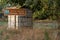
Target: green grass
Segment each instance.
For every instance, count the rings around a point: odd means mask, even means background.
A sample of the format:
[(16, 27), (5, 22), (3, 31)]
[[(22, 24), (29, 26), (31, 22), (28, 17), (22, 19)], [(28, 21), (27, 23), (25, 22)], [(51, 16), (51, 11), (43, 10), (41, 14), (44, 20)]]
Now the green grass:
[(3, 30), (0, 30), (0, 36), (3, 35)]
[(50, 40), (48, 32), (45, 31), (45, 35), (44, 40)]
[(4, 25), (8, 23), (4, 21), (0, 21), (0, 25)]
[(3, 39), (5, 40), (8, 40), (9, 39), (9, 35), (5, 35), (7, 36)]

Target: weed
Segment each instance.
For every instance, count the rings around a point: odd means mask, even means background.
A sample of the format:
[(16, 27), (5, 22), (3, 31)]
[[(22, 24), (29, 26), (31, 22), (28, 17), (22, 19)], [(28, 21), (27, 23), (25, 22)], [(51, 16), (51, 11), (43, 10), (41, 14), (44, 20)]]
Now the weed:
[(45, 35), (44, 40), (50, 40), (48, 32), (45, 31)]
[(3, 39), (5, 40), (8, 40), (9, 39), (9, 35), (5, 35), (7, 36)]
[(2, 40), (3, 30), (0, 30), (0, 40)]
[(3, 35), (3, 30), (0, 30), (0, 36)]
[(39, 36), (37, 39), (37, 40), (41, 40)]

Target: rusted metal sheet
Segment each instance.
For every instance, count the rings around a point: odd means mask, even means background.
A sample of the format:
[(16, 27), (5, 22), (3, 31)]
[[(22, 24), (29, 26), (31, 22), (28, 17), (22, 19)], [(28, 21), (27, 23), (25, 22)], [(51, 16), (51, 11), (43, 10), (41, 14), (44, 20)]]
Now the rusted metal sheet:
[(7, 9), (5, 10), (9, 10), (9, 14), (7, 15), (16, 15), (25, 16), (26, 14), (26, 10), (22, 8), (20, 9)]

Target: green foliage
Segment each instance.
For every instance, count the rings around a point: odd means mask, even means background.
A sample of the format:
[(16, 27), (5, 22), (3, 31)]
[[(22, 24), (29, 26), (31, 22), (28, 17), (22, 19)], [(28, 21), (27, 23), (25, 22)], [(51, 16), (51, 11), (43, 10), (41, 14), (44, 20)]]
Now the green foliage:
[(0, 5), (3, 5), (7, 3), (7, 0), (1, 0), (0, 3)]
[(41, 19), (39, 20), (47, 19), (49, 16), (48, 12), (44, 12), (38, 11), (34, 13), (33, 16), (34, 19)]
[(37, 10), (41, 10), (42, 6), (41, 2), (42, 4), (41, 0), (9, 0), (9, 4), (10, 3), (17, 5), (18, 3), (22, 8), (23, 6), (27, 7), (33, 11), (33, 12)]
[[(41, 10), (39, 10), (40, 12), (38, 12), (37, 13), (35, 12), (34, 15), (33, 15), (34, 17), (32, 17), (37, 19), (52, 19), (52, 20), (56, 20), (57, 19), (57, 16), (60, 16), (60, 11), (59, 10), (60, 10), (59, 5), (58, 4), (60, 3), (54, 0), (52, 1), (52, 0), (50, 0), (48, 1), (48, 0), (42, 0), (41, 2), (42, 2), (43, 5), (43, 7), (41, 8)], [(41, 5), (40, 5), (41, 6)], [(57, 8), (58, 8), (58, 9)], [(58, 9), (59, 9), (59, 10)], [(58, 10), (58, 11), (57, 11)], [(39, 13), (39, 14), (38, 14)]]
[(9, 39), (9, 35), (5, 35), (7, 36), (3, 39), (5, 40), (8, 40)]
[(0, 30), (0, 37), (3, 33), (3, 30)]
[(48, 32), (45, 31), (45, 36), (44, 40), (50, 40)]
[(25, 2), (27, 0), (9, 0), (9, 3), (16, 4), (14, 5), (20, 4), (22, 6)]
[[(22, 8), (23, 6), (32, 10), (34, 14), (33, 15), (34, 20), (35, 18), (38, 19), (49, 19), (56, 20), (58, 16), (59, 15), (60, 15), (60, 2), (59, 0), (9, 0), (10, 3), (17, 5), (18, 3)], [(59, 13), (59, 14), (58, 14), (58, 13)]]
[(1, 0), (0, 3), (0, 11), (2, 14), (2, 9), (4, 8), (7, 3), (7, 0)]

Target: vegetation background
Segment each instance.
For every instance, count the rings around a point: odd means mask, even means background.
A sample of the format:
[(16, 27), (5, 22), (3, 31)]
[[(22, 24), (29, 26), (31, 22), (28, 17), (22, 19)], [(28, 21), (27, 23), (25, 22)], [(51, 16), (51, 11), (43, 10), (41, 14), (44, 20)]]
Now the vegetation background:
[[(34, 20), (45, 20), (45, 19), (49, 19), (48, 21), (53, 20), (53, 21), (56, 20), (58, 24), (58, 29), (56, 30), (56, 29), (39, 29), (39, 28), (33, 28), (33, 29), (30, 29), (30, 28), (22, 28), (20, 30), (17, 31), (17, 30), (11, 31), (11, 30), (6, 30), (6, 28), (7, 26), (6, 25), (7, 23), (2, 22), (5, 19), (1, 20), (0, 18), (1, 22), (0, 23), (3, 23), (0, 25), (0, 40), (20, 40), (21, 39), (21, 40), (60, 40), (60, 0), (0, 0), (0, 14), (4, 13), (2, 12), (2, 9), (6, 8), (6, 7), (13, 7), (13, 6), (16, 6), (17, 8), (21, 8), (21, 7), (27, 8), (33, 11), (33, 18)], [(57, 36), (56, 36), (57, 33)], [(4, 26), (2, 27), (2, 26)], [(5, 16), (4, 16), (5, 17)], [(3, 24), (4, 24), (4, 25)], [(5, 27), (6, 26), (6, 27)]]
[(39, 20), (48, 19), (54, 20), (58, 19), (58, 16), (60, 16), (60, 1), (58, 0), (0, 0), (0, 12), (3, 10), (1, 9), (9, 6), (15, 6), (21, 8), (19, 7), (24, 7), (29, 9), (33, 11), (33, 19), (41, 19)]

